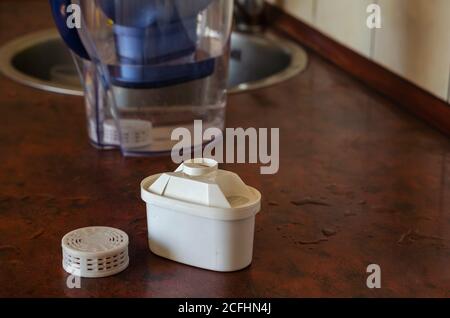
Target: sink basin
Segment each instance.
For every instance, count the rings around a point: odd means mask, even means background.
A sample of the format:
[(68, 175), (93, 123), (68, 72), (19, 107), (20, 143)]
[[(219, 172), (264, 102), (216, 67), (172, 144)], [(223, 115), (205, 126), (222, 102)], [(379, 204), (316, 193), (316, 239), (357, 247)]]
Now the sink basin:
[[(11, 42), (0, 48), (0, 71), (6, 76), (23, 84), (51, 92), (73, 95), (83, 95), (82, 89), (76, 69), (68, 50), (55, 30), (46, 30), (22, 37)], [(301, 47), (296, 44), (269, 33), (262, 35), (253, 35), (241, 33), (233, 33), (228, 89), (229, 93), (238, 93), (270, 86), (282, 82), (303, 71), (307, 65), (307, 54)]]

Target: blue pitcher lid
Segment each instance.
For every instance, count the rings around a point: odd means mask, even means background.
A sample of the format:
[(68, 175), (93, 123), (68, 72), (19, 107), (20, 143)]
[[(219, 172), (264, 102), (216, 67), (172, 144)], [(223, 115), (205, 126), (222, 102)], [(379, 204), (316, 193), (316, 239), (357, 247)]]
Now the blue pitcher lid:
[[(116, 65), (108, 67), (111, 74), (111, 80), (114, 85), (137, 88), (155, 88), (178, 84), (208, 77), (214, 72), (215, 64), (214, 58), (196, 59), (194, 54), (197, 49), (197, 15), (208, 7), (212, 0), (97, 0), (101, 9), (108, 18), (112, 20), (115, 45), (115, 52), (118, 61)], [(76, 30), (67, 28), (65, 10), (61, 10), (61, 6), (68, 6), (72, 0), (50, 0), (53, 14), (60, 33), (68, 46), (81, 57), (89, 60), (89, 56), (84, 47)], [(191, 56), (188, 62), (177, 62), (172, 65), (161, 64)]]

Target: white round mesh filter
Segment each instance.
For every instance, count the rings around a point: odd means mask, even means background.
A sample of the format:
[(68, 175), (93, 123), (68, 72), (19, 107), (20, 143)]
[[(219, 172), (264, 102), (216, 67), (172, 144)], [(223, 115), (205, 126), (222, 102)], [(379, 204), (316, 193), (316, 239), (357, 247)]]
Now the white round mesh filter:
[[(124, 120), (126, 119), (120, 121), (122, 137), (122, 143), (125, 148), (139, 148), (149, 146), (152, 142), (152, 123), (147, 121), (139, 120)], [(103, 124), (103, 143), (112, 146), (120, 146), (121, 141), (120, 138), (119, 133), (114, 120), (106, 120)], [(96, 124), (92, 120), (89, 123), (89, 135), (92, 140), (98, 143)]]
[[(124, 119), (120, 121), (122, 138), (122, 142), (124, 147), (131, 148), (143, 147), (147, 146), (151, 143), (151, 139), (152, 125), (150, 122), (141, 120), (126, 120)], [(106, 120), (104, 124), (104, 142), (107, 144), (116, 145), (120, 145), (120, 138), (118, 130), (114, 121), (112, 120)]]
[(106, 277), (116, 274), (126, 269), (129, 263), (128, 248), (129, 239), (126, 233), (118, 229), (107, 227), (88, 227), (75, 230), (65, 235), (62, 240), (63, 260), (63, 267), (67, 273), (77, 276), (91, 278)]

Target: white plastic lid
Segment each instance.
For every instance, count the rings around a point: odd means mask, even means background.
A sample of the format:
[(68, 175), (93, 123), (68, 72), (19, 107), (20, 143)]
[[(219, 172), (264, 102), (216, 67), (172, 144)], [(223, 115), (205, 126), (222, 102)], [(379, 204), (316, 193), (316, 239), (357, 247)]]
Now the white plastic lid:
[(255, 189), (245, 184), (237, 174), (227, 171), (218, 169), (218, 163), (211, 159), (200, 158), (186, 161), (174, 172), (156, 175), (146, 178), (141, 185), (141, 191), (142, 199), (148, 203), (178, 211), (214, 219), (229, 220), (235, 220), (247, 218), (259, 212), (260, 208), (261, 194)]
[(124, 232), (115, 228), (105, 227), (87, 227), (72, 231), (64, 236), (62, 240), (63, 260), (63, 267), (66, 272), (76, 276), (91, 278), (107, 277), (118, 273), (127, 268), (129, 263), (128, 248), (128, 235)]

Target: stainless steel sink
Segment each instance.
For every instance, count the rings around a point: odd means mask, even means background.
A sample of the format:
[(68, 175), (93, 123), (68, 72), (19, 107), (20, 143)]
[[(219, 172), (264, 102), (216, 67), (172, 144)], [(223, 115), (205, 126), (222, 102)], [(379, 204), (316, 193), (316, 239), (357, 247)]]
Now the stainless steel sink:
[[(82, 89), (77, 72), (68, 50), (55, 30), (47, 30), (28, 35), (13, 41), (0, 48), (0, 71), (9, 78), (29, 86), (52, 92), (73, 95), (83, 95)], [(229, 93), (237, 93), (262, 88), (282, 82), (303, 71), (307, 65), (307, 54), (300, 46), (269, 33), (262, 35), (254, 35), (239, 33), (232, 33), (232, 49), (229, 75)]]

